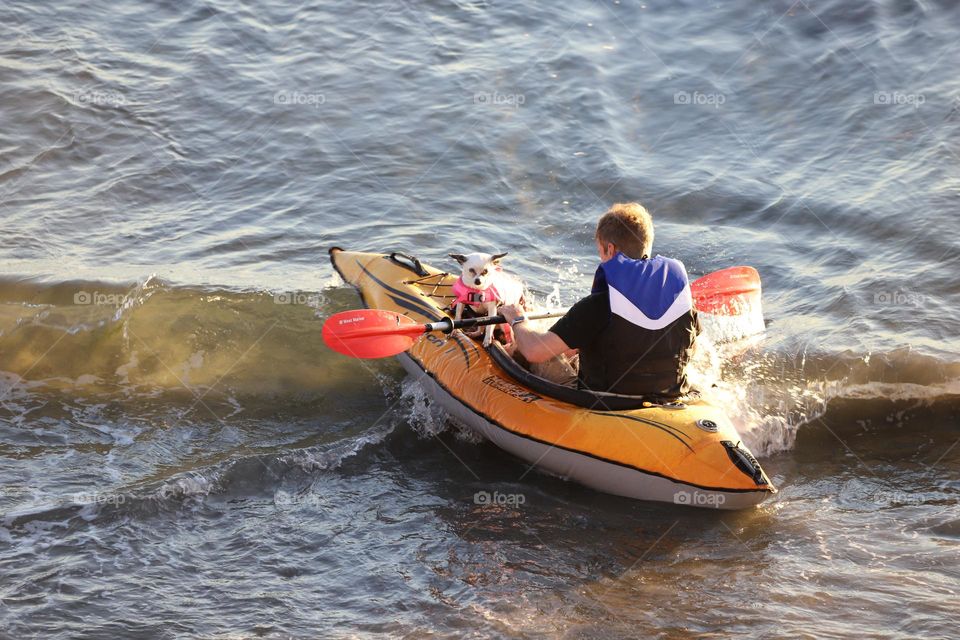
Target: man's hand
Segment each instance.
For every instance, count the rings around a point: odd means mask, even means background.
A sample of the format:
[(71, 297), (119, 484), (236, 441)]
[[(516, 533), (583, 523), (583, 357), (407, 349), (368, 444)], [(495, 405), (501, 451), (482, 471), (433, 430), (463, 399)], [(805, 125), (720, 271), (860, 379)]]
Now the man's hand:
[[(521, 323), (513, 326), (514, 339), (517, 348), (529, 362), (534, 363), (544, 362), (570, 349), (559, 336), (551, 332), (538, 330), (531, 328), (529, 323)], [(524, 309), (516, 305), (505, 305), (498, 310), (509, 323), (524, 315)]]
[(500, 314), (506, 319), (507, 323), (512, 323), (516, 319), (524, 315), (524, 310), (517, 305), (504, 305), (499, 310)]

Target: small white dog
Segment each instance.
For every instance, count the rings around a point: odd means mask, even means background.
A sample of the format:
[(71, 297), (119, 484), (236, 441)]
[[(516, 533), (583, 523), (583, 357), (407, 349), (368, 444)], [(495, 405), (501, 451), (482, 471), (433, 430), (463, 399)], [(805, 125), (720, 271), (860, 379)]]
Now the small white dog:
[[(503, 272), (500, 261), (507, 253), (496, 254), (472, 253), (467, 255), (457, 254), (449, 255), (461, 265), (462, 271), (461, 276), (452, 287), (455, 295), (455, 320), (460, 320), (465, 306), (469, 306), (475, 309), (483, 309), (483, 315), (491, 316), (496, 314), (499, 306), (503, 304), (521, 304), (523, 295), (523, 285), (521, 281)], [(495, 325), (486, 325), (484, 334), (483, 347), (492, 345)]]

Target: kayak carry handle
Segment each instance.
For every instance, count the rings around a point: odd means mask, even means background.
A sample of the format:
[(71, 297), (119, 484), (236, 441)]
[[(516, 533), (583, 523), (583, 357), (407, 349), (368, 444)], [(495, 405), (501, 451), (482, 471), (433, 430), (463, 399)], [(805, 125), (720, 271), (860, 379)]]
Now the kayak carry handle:
[[(423, 267), (419, 259), (406, 253), (398, 252), (393, 252), (389, 254), (388, 259), (392, 262), (415, 273), (417, 275), (423, 277), (430, 275)], [(410, 263), (408, 264), (400, 260), (401, 257)]]

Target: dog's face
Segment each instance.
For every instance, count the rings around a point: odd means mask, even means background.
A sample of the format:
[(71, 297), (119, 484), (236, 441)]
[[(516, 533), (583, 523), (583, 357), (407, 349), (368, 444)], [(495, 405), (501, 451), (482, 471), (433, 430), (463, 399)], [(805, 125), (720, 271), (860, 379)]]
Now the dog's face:
[(461, 265), (463, 282), (467, 285), (476, 289), (485, 290), (492, 284), (495, 271), (501, 260), (507, 253), (496, 254), (472, 253), (467, 255), (457, 254), (449, 254)]

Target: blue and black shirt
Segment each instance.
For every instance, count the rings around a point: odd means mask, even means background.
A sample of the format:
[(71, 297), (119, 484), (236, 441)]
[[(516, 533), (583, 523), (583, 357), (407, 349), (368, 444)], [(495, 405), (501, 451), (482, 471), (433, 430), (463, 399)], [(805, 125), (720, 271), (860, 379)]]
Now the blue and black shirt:
[(598, 267), (591, 294), (578, 302), (550, 329), (570, 347), (580, 350), (580, 386), (589, 390), (634, 395), (678, 396), (689, 390), (685, 372), (699, 328), (686, 271), (681, 262), (660, 256), (649, 259), (632, 259), (619, 252)]

